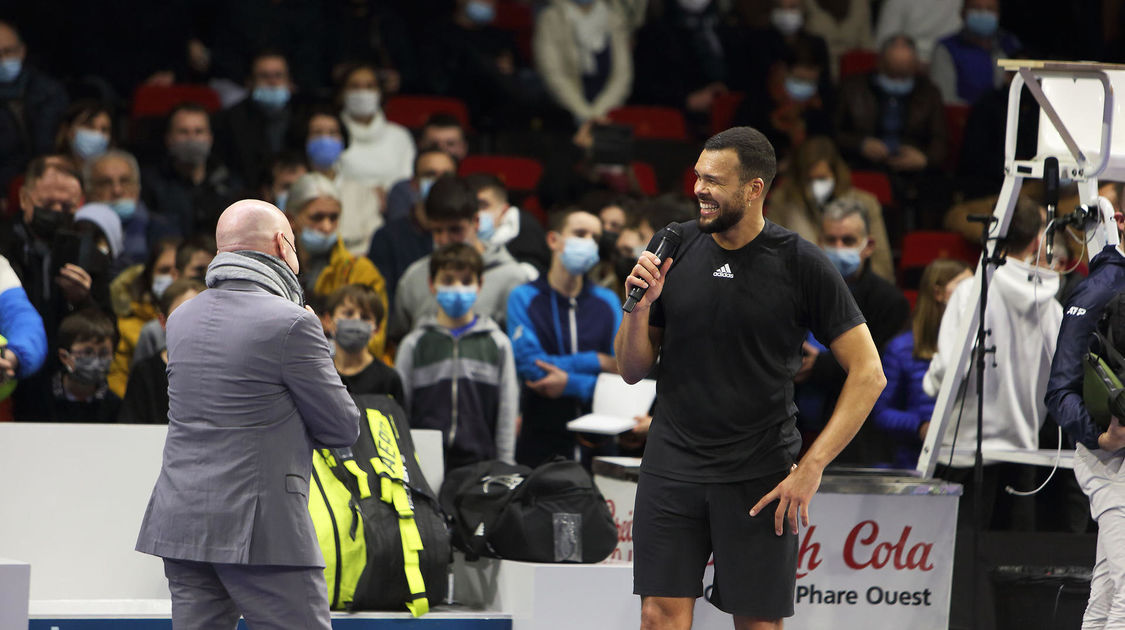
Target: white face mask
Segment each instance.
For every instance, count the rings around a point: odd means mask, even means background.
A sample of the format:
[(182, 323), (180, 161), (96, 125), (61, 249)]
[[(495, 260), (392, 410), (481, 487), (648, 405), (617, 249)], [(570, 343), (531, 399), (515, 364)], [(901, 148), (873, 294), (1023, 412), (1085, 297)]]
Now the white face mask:
[(358, 90), (351, 90), (345, 93), (344, 100), (344, 111), (353, 117), (366, 117), (374, 115), (378, 111), (380, 94), (377, 90), (362, 89)]
[(835, 182), (833, 178), (820, 178), (811, 180), (810, 185), (810, 191), (813, 197), (819, 205), (824, 205), (830, 198), (834, 190)]
[(803, 15), (800, 9), (792, 9), (774, 8), (771, 12), (771, 22), (775, 28), (784, 35), (791, 35), (799, 30), (803, 25)]

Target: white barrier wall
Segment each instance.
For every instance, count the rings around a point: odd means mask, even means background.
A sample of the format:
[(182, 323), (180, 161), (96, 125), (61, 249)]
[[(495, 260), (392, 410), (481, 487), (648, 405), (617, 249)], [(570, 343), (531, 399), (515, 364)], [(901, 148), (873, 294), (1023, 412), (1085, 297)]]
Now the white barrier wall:
[[(133, 551), (137, 535), (153, 486), (159, 473), (166, 432), (165, 425), (115, 425), (0, 423), (0, 478), (5, 479), (0, 497), (0, 557), (13, 558), (31, 564), (31, 600), (84, 599), (167, 599), (169, 595), (160, 559)], [(440, 431), (411, 431), (426, 479), (433, 480), (435, 493), (441, 481), (442, 456)]]

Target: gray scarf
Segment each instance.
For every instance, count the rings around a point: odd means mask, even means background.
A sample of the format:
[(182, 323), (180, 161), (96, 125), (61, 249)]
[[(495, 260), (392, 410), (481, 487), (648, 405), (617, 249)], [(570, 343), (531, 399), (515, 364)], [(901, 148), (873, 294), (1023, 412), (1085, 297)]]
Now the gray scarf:
[(210, 264), (206, 276), (206, 284), (208, 288), (213, 288), (221, 282), (229, 280), (249, 281), (261, 286), (271, 293), (287, 299), (300, 306), (304, 306), (304, 294), (297, 277), (287, 263), (276, 257), (257, 251), (244, 250), (240, 251), (219, 253)]

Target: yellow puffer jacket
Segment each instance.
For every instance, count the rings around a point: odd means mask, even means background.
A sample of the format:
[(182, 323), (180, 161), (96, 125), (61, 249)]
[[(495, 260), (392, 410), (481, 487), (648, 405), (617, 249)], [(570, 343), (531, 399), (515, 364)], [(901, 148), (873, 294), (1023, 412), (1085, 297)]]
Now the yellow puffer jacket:
[(143, 271), (143, 265), (135, 265), (126, 269), (113, 280), (110, 287), (111, 301), (118, 318), (117, 322), (119, 339), (108, 377), (108, 383), (110, 390), (120, 397), (124, 397), (130, 371), (130, 366), (142, 327), (149, 321), (156, 318), (158, 313), (156, 306), (148, 302), (137, 301), (133, 296), (131, 290), (134, 283)]
[(383, 357), (386, 343), (386, 327), (389, 311), (384, 278), (368, 258), (351, 254), (344, 245), (342, 240), (338, 240), (331, 254), (329, 263), (321, 273), (314, 286), (314, 294), (325, 297), (341, 287), (350, 284), (361, 284), (371, 287), (377, 294), (384, 307), (384, 315), (377, 323), (377, 330), (369, 345), (370, 352), (376, 357)]

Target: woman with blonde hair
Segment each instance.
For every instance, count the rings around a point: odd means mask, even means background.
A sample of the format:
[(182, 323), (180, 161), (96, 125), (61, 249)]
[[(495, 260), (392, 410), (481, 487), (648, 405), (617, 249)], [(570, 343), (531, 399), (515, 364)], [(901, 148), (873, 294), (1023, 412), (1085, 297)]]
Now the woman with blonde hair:
[(787, 175), (767, 201), (766, 215), (769, 220), (795, 232), (813, 243), (819, 243), (824, 209), (830, 201), (843, 198), (854, 199), (863, 205), (868, 213), (870, 236), (875, 239), (875, 249), (870, 259), (871, 270), (891, 283), (895, 282), (890, 243), (887, 234), (881, 206), (873, 194), (854, 188), (851, 183), (851, 172), (831, 139), (822, 135), (806, 139), (793, 154)]
[(936, 351), (939, 328), (944, 311), (955, 286), (962, 280), (972, 276), (967, 263), (951, 259), (938, 259), (928, 264), (923, 273), (911, 329), (889, 341), (883, 353), (883, 367), (887, 380), (887, 385), (875, 405), (871, 417), (877, 427), (889, 434), (895, 446), (894, 468), (915, 468), (936, 400), (923, 391), (922, 380)]

